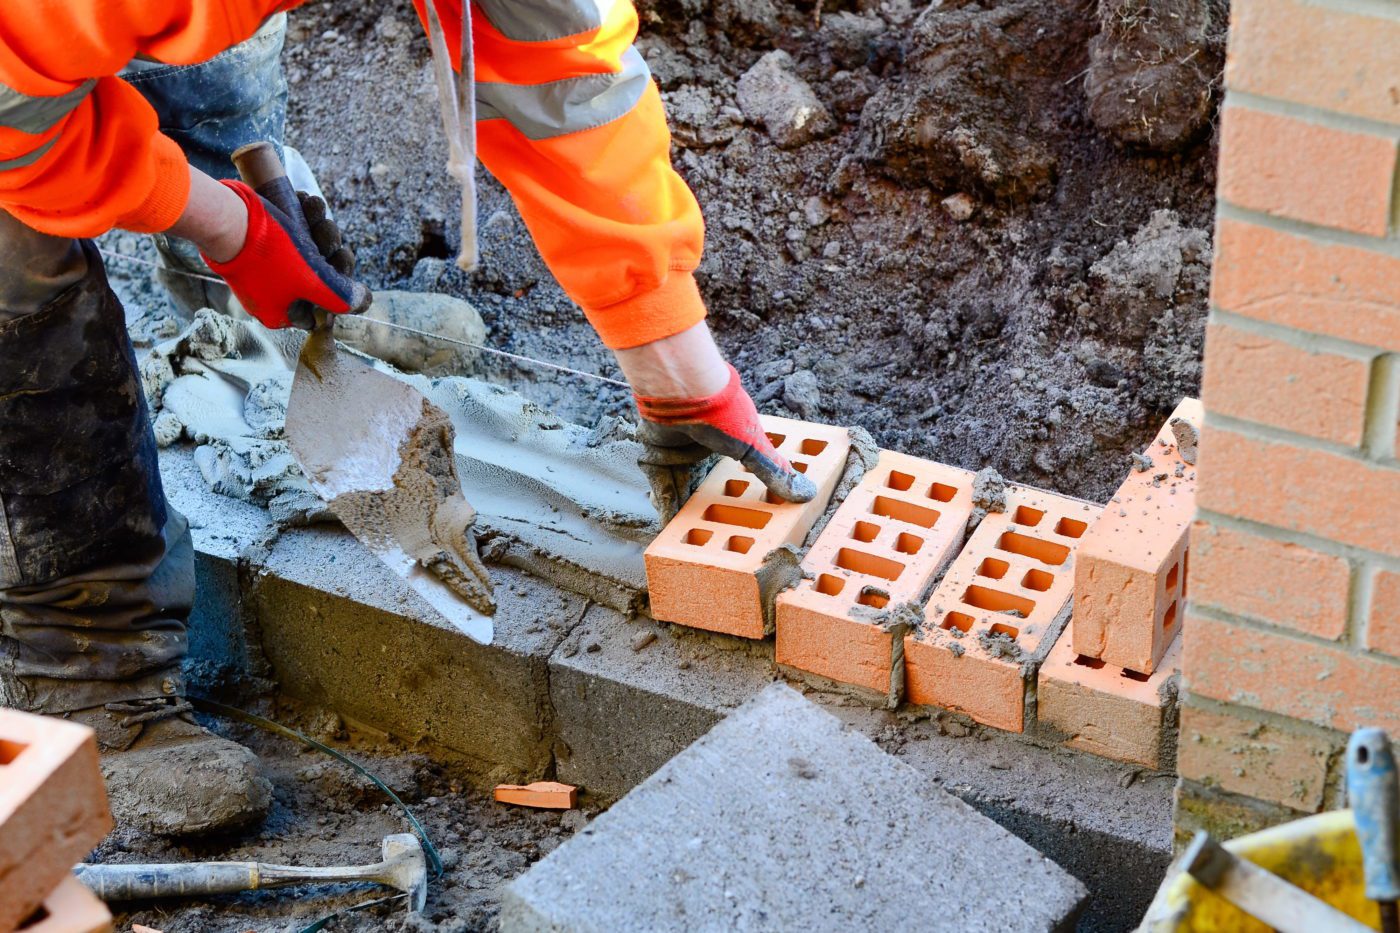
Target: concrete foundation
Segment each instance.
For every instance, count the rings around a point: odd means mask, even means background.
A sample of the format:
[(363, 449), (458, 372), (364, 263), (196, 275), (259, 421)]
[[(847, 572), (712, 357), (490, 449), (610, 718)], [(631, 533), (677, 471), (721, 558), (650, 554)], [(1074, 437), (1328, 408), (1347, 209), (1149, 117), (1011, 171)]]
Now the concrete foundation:
[[(615, 611), (514, 569), (492, 566), (500, 603), (494, 644), (482, 646), (427, 611), (387, 568), (337, 525), (277, 531), (261, 508), (209, 492), (184, 447), (161, 452), (168, 496), (192, 521), (199, 562), (199, 608), (192, 626), (191, 676), (201, 689), (232, 692), (265, 689), (270, 678), (283, 693), (329, 706), (349, 719), (459, 757), (484, 784), (552, 777), (581, 785), (588, 800), (607, 803), (621, 797), (777, 678), (769, 644), (698, 633)], [(915, 769), (1042, 851), (1084, 882), (1093, 894), (1079, 929), (1130, 930), (1143, 913), (1171, 855), (1171, 782), (1168, 777), (1065, 750), (1045, 748), (944, 715), (877, 711), (848, 698), (811, 690), (809, 695)]]
[(502, 903), (502, 933), (692, 929), (757, 930), (878, 930), (910, 927), (972, 931), (1045, 931), (1070, 929), (1087, 889), (1014, 835), (979, 814), (788, 687), (773, 684), (668, 763), (580, 833), (509, 885)]

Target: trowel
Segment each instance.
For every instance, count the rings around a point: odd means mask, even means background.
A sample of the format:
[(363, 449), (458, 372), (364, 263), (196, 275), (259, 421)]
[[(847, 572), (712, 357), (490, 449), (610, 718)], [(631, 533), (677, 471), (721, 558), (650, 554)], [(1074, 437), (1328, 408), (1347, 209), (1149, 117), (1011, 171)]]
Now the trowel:
[[(293, 455), (312, 487), (349, 531), (450, 622), (480, 643), (491, 643), (495, 606), (492, 584), (478, 555), (471, 529), (476, 514), (462, 494), (453, 451), (454, 432), (449, 415), (411, 386), (338, 348), (333, 335), (337, 315), (305, 307), (289, 317), (311, 324), (311, 332), (299, 355), (286, 414), (285, 434)], [(273, 145), (261, 141), (238, 149), (232, 158), (244, 182), (304, 227), (302, 209)]]

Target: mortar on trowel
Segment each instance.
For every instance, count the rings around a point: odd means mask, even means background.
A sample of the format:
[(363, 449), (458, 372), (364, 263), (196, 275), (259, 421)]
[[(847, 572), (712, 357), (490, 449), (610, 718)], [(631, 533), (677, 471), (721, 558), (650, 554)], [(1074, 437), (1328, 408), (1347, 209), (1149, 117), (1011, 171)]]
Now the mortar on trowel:
[[(476, 513), (462, 495), (453, 453), (454, 432), (449, 416), (414, 388), (338, 349), (334, 337), (336, 315), (302, 306), (288, 315), (311, 332), (299, 355), (286, 414), (285, 434), (292, 453), (311, 486), (348, 530), (449, 621), (476, 640), (488, 644), (493, 637), (494, 589), (479, 559), (471, 529)], [(271, 143), (259, 142), (238, 149), (232, 158), (243, 181), (286, 214), (311, 239), (298, 198)], [(369, 302), (368, 289), (357, 283), (352, 307), (364, 308)]]

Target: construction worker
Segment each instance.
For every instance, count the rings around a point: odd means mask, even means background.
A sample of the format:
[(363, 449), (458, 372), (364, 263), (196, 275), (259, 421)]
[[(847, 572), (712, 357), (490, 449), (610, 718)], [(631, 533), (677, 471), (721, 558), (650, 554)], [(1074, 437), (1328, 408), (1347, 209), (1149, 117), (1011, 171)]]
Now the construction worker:
[[(190, 715), (180, 668), (194, 595), (193, 550), (186, 520), (164, 501), (153, 437), (122, 312), (90, 237), (114, 228), (157, 234), (171, 263), (199, 252), (250, 313), (269, 327), (286, 327), (288, 306), (302, 298), (337, 313), (350, 311), (351, 282), (333, 269), (317, 246), (295, 233), (287, 216), (228, 175), (228, 154), (240, 144), (281, 134), (283, 84), (277, 66), (287, 0), (30, 0), (0, 4), (0, 699), (5, 705), (71, 717), (96, 728), (115, 811), (123, 823), (169, 833), (225, 829), (259, 818), (270, 795), (252, 752), (200, 729)], [(712, 452), (739, 457), (779, 496), (805, 502), (816, 490), (771, 447), (737, 375), (714, 346), (693, 275), (704, 234), (696, 200), (669, 164), (669, 139), (657, 90), (632, 44), (638, 20), (630, 4), (579, 0), (478, 0), (467, 51), (475, 72), (480, 158), (511, 193), (547, 264), (617, 358), (636, 395), (647, 470), (662, 509), (669, 511), (690, 492), (696, 466)], [(463, 31), (460, 0), (437, 0), (438, 30), (454, 48)]]

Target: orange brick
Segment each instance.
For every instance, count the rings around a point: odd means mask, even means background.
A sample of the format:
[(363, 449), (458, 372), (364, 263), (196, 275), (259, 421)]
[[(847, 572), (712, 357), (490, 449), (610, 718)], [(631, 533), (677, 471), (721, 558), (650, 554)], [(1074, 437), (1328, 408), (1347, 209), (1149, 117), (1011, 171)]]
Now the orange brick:
[(1236, 314), (1367, 344), (1393, 351), (1400, 351), (1400, 259), (1354, 247), (1333, 245), (1244, 222), (1221, 218), (1217, 223), (1211, 294), (1212, 304)]
[(1395, 516), (1400, 513), (1400, 470), (1332, 453), (1255, 439), (1222, 429), (1207, 427), (1201, 446), (1199, 503), (1201, 508), (1281, 527), (1400, 557), (1400, 534), (1396, 530)]
[(1345, 559), (1317, 552), (1299, 544), (1277, 541), (1199, 521), (1192, 530), (1191, 597), (1195, 605), (1207, 605), (1312, 635), (1335, 640), (1341, 637), (1346, 624), (1351, 568)]
[(549, 781), (538, 781), (527, 785), (499, 784), (494, 789), (494, 799), (498, 802), (541, 809), (571, 809), (576, 807), (578, 788), (573, 785)]
[(1371, 134), (1346, 131), (1232, 105), (1223, 111), (1218, 197), (1233, 204), (1272, 215), (1382, 237), (1388, 229), (1397, 147), (1396, 140)]
[(96, 740), (90, 728), (58, 719), (0, 709), (0, 930), (9, 930), (28, 917), (54, 888), (112, 827), (105, 788), (99, 768)]
[(1233, 0), (1230, 11), (1230, 37), (1226, 68), (1226, 84), (1232, 89), (1278, 98), (1375, 120), (1400, 124), (1400, 82), (1396, 81), (1395, 50), (1400, 47), (1400, 20), (1339, 11), (1299, 0)]
[(1180, 418), (1199, 431), (1203, 423), (1203, 412), (1199, 401), (1184, 398), (1144, 453), (1153, 463), (1148, 470), (1133, 469), (1079, 544), (1075, 567), (1075, 608), (1074, 649), (1077, 653), (1143, 674), (1151, 674), (1180, 630), (1186, 581), (1188, 536), (1195, 509), (1196, 467), (1181, 459), (1170, 424)]
[(1205, 710), (1188, 702), (1182, 706), (1177, 770), (1181, 776), (1222, 790), (1276, 803), (1304, 812), (1317, 812), (1322, 806), (1329, 758), (1335, 749), (1325, 738), (1309, 736), (1230, 713)]
[(777, 449), (816, 484), (820, 493), (806, 504), (787, 503), (768, 493), (760, 481), (735, 460), (722, 459), (671, 522), (646, 549), (645, 558), (652, 615), (657, 619), (753, 639), (765, 637), (766, 629), (758, 573), (768, 553), (786, 544), (800, 546), (818, 517), (822, 515), (845, 466), (850, 445), (849, 432), (841, 428), (765, 416), (762, 421)]
[(1306, 349), (1219, 323), (1209, 326), (1202, 393), (1206, 405), (1213, 412), (1355, 447), (1362, 442), (1369, 377), (1368, 360)]
[(1197, 695), (1267, 711), (1348, 732), (1362, 726), (1375, 726), (1394, 732), (1400, 729), (1400, 663), (1300, 640), (1287, 634), (1268, 632), (1188, 613), (1184, 666), (1187, 687)]
[(93, 894), (70, 872), (43, 901), (43, 912), (19, 928), (18, 933), (113, 933), (112, 916), (104, 903)]
[(1008, 511), (990, 514), (980, 523), (930, 599), (921, 625), (905, 639), (907, 699), (912, 703), (938, 706), (966, 713), (979, 722), (1011, 731), (1023, 731), (1026, 686), (1066, 622), (1073, 588), (1075, 547), (1101, 510), (1096, 506), (1022, 486), (1007, 486)]
[(1381, 569), (1376, 574), (1373, 586), (1372, 605), (1368, 628), (1367, 646), (1373, 650), (1400, 657), (1400, 573)]
[(972, 508), (972, 472), (893, 452), (882, 450), (879, 461), (846, 498), (802, 561), (809, 577), (777, 598), (775, 658), (780, 665), (887, 695), (891, 690), (893, 636), (871, 617), (881, 609), (921, 600), (936, 576), (961, 545)]
[(1180, 670), (1181, 638), (1175, 638), (1152, 676), (1140, 674), (1076, 653), (1072, 636), (1077, 617), (1055, 645), (1039, 670), (1037, 696), (1038, 721), (1041, 725), (1065, 737), (1064, 745), (1097, 755), (1156, 769), (1170, 766), (1171, 737), (1168, 726), (1176, 698)]

